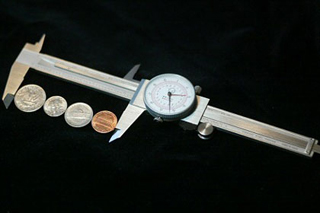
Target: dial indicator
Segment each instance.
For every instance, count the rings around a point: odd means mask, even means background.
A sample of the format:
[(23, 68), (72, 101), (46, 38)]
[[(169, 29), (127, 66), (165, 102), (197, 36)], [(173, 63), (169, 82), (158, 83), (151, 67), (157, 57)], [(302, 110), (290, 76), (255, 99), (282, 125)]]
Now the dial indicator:
[(144, 95), (144, 102), (149, 113), (155, 117), (160, 117), (166, 120), (177, 120), (185, 117), (191, 113), (194, 109), (196, 102), (196, 97), (194, 88), (191, 82), (185, 78), (181, 76), (176, 74), (172, 74), (168, 73), (157, 76), (150, 80), (150, 81), (146, 87)]

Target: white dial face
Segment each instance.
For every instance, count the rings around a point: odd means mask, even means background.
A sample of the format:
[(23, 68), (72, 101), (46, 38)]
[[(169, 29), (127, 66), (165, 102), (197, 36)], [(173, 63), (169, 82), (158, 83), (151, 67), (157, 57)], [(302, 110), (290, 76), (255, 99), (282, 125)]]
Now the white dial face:
[(144, 101), (148, 110), (153, 116), (157, 117), (161, 117), (165, 119), (172, 120), (179, 119), (184, 117), (188, 115), (192, 111), (195, 104), (195, 93), (194, 88), (190, 81), (183, 77), (179, 75), (175, 74), (162, 74), (150, 80), (145, 90)]

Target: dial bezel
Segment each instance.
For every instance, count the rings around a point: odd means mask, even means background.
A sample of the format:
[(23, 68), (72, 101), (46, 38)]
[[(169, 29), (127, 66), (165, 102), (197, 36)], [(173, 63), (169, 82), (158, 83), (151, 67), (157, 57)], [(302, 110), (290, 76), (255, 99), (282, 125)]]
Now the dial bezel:
[[(172, 121), (181, 119), (187, 116), (193, 112), (195, 108), (197, 99), (193, 84), (186, 78), (180, 75), (171, 73), (167, 73), (156, 76), (150, 80), (145, 89), (144, 94), (144, 102), (147, 110), (151, 115), (155, 117), (159, 117), (166, 121)], [(185, 89), (185, 85), (189, 88), (185, 90), (189, 91), (188, 92), (188, 96), (185, 98), (190, 98), (191, 100), (192, 101), (188, 100), (188, 104), (184, 106), (184, 110), (179, 109), (179, 111), (177, 112), (173, 112), (169, 113), (165, 112), (160, 112), (153, 105), (149, 103), (150, 99), (147, 98), (148, 94), (149, 96), (151, 95), (146, 93), (150, 92), (149, 89), (151, 87), (155, 87), (153, 83), (159, 81), (159, 79), (164, 79), (168, 78), (172, 78), (177, 79), (178, 84)], [(185, 84), (183, 85), (181, 84), (181, 80), (183, 84)], [(162, 81), (165, 82), (165, 80)]]

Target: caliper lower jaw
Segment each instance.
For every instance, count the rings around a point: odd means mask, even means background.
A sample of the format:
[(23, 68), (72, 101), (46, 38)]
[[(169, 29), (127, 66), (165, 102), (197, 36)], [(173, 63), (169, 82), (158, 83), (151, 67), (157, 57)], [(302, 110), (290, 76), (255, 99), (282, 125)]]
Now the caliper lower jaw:
[(146, 85), (148, 84), (149, 80), (143, 79), (142, 79), (138, 87), (130, 101), (130, 102), (122, 114), (117, 124), (115, 132), (110, 139), (109, 142), (110, 143), (119, 138), (126, 132), (129, 128), (140, 116), (146, 109), (143, 98)]
[(15, 94), (23, 81), (26, 74), (30, 67), (28, 65), (18, 62), (18, 60), (23, 51), (27, 50), (39, 53), (41, 50), (44, 42), (45, 36), (44, 34), (39, 41), (34, 44), (26, 43), (19, 55), (13, 64), (10, 71), (5, 89), (2, 97), (2, 101), (3, 101), (6, 108), (8, 108), (12, 101), (13, 101)]

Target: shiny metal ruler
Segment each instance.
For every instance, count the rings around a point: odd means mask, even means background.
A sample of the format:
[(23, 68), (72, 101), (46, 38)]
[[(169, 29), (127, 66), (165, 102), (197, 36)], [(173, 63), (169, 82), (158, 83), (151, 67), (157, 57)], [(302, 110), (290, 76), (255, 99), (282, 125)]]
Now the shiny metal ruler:
[[(39, 53), (43, 45), (45, 36), (42, 36), (39, 42), (33, 44), (27, 43), (22, 50), (13, 64), (11, 68), (2, 99), (7, 109), (8, 108), (30, 67), (40, 72), (74, 83), (94, 89), (125, 100), (129, 101), (129, 103), (119, 120), (116, 130), (109, 142), (111, 142), (121, 137), (126, 131), (138, 118), (145, 110), (154, 116), (156, 120), (165, 121), (173, 118), (178, 119), (184, 128), (194, 130), (204, 124), (217, 128), (217, 129), (232, 133), (264, 143), (288, 150), (305, 156), (312, 157), (315, 152), (320, 154), (320, 147), (317, 140), (270, 125), (257, 121), (223, 110), (208, 105), (209, 99), (199, 95), (199, 93), (194, 95), (194, 101), (189, 101), (190, 105), (188, 109), (175, 114), (173, 106), (176, 99), (178, 106), (187, 107), (179, 104), (179, 100), (186, 100), (193, 97), (192, 94), (184, 95), (174, 94), (175, 90), (180, 91), (188, 90), (188, 80), (174, 74), (156, 77), (150, 80), (145, 79), (138, 81), (133, 79), (134, 74), (138, 71), (139, 65), (134, 66), (124, 78), (118, 77), (48, 55)], [(170, 109), (167, 117), (165, 113), (158, 112), (156, 108), (152, 109), (153, 100), (153, 92), (146, 92), (150, 88), (155, 87), (153, 90), (159, 93), (167, 87), (170, 85), (167, 94), (161, 96), (160, 102), (170, 103), (168, 107), (162, 109)], [(152, 98), (148, 99), (149, 93)], [(184, 87), (182, 82), (186, 83)], [(169, 80), (172, 84), (168, 84)], [(177, 98), (174, 96), (182, 96)]]

